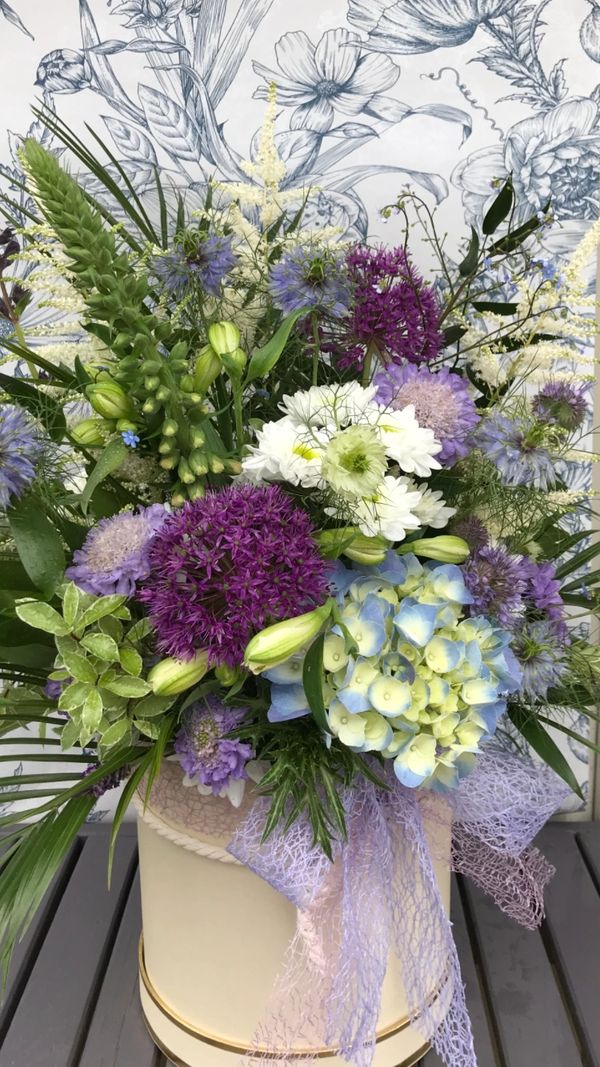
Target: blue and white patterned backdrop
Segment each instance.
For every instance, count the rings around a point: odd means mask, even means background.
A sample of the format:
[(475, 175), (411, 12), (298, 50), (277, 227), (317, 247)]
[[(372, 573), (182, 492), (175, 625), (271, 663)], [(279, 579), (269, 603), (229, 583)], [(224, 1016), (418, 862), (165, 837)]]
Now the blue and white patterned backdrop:
[[(87, 121), (109, 144), (141, 194), (151, 189), (155, 162), (202, 198), (207, 177), (245, 180), (239, 161), (252, 156), (269, 83), (277, 85), (279, 148), (288, 165), (288, 187), (319, 187), (311, 209), (311, 223), (340, 226), (351, 234), (394, 241), (394, 222), (384, 226), (376, 211), (408, 183), (438, 210), (438, 223), (452, 251), (493, 194), (490, 182), (511, 172), (523, 212), (544, 205), (552, 188), (558, 224), (547, 239), (554, 252), (569, 253), (598, 213), (600, 138), (600, 0), (303, 0), (295, 5), (288, 0), (9, 0), (0, 0), (0, 96), (7, 133), (0, 131), (0, 170), (5, 187), (18, 166), (15, 148), (32, 123), (30, 104), (42, 100), (81, 133)], [(591, 777), (587, 749), (573, 746), (569, 753), (583, 783)]]

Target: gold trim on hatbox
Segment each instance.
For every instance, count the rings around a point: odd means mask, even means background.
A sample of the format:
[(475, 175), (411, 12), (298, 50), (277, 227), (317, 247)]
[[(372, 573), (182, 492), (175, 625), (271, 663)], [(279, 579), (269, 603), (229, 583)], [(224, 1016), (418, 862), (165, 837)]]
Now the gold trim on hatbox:
[[(249, 1052), (247, 1046), (234, 1042), (227, 1042), (192, 1025), (176, 1013), (162, 998), (153, 985), (147, 971), (145, 962), (143, 932), (140, 937), (138, 953), (140, 978), (149, 997), (160, 1012), (173, 1024), (191, 1036), (199, 1039), (203, 1042), (226, 1051), (242, 1054)], [(332, 1058), (338, 1055), (338, 1051), (328, 1048), (318, 1049), (308, 1048), (284, 1052), (287, 1059), (314, 1056), (318, 1058)], [(376, 1034), (375, 1042), (379, 1043), (398, 1034), (411, 1025), (411, 1018), (406, 1016), (396, 1024), (392, 1024)], [(401, 1063), (398, 1067), (412, 1067), (429, 1049), (431, 1045), (427, 1044), (414, 1061)], [(269, 1053), (275, 1056), (284, 1054), (268, 1048), (259, 1048), (253, 1051), (264, 1054)], [(432, 1003), (440, 996), (444, 982), (431, 998)], [(157, 1041), (163, 1052), (170, 1055)], [(190, 1067), (182, 1063), (180, 1067)]]
[[(144, 1016), (144, 1023), (153, 1042), (164, 1055), (177, 1067), (192, 1067), (181, 1059), (167, 1047), (161, 1039), (156, 1034), (145, 1015)], [(415, 1067), (419, 1062), (431, 1049), (431, 1045), (428, 1041), (409, 1059), (405, 1059), (401, 1063), (396, 1065), (396, 1067)], [(287, 1059), (290, 1053), (285, 1053)]]

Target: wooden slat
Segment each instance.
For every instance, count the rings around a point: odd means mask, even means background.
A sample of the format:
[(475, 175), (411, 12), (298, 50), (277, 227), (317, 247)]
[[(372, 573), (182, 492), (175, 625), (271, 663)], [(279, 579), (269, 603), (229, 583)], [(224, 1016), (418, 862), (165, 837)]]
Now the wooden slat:
[(139, 874), (136, 874), (97, 1001), (93, 1018), (78, 1067), (156, 1067), (157, 1051), (144, 1025), (139, 1002), (137, 952), (141, 929), (141, 912), (139, 886)]
[(598, 893), (600, 894), (600, 821), (599, 823), (573, 827), (576, 832), (576, 840), (590, 871), (590, 875), (593, 880)]
[[(593, 882), (575, 837), (575, 824), (547, 826), (539, 837), (537, 843), (548, 859), (556, 868), (556, 873), (546, 891), (546, 917), (544, 929), (547, 950), (557, 966), (561, 983), (590, 1067), (600, 1067), (600, 896)], [(600, 835), (595, 836), (600, 845)]]
[[(455, 876), (453, 880), (451, 915), (454, 936), (459, 956), (467, 1004), (472, 1026), (474, 1044), (479, 1067), (498, 1067), (499, 1063), (494, 1047), (481, 983), (468, 929), (468, 917), (465, 913), (458, 880)], [(421, 1067), (443, 1067), (439, 1058), (432, 1050), (422, 1061)]]
[(116, 850), (111, 893), (106, 889), (107, 853), (108, 835), (92, 835), (83, 839), (83, 849), (37, 958), (19, 1004), (0, 1050), (0, 1067), (76, 1067), (79, 1047), (85, 1038), (89, 1011), (93, 1009), (97, 986), (105, 968), (105, 951), (110, 949), (110, 940), (124, 887), (130, 884), (136, 860), (135, 839), (129, 836), (120, 838)]
[(466, 881), (465, 890), (470, 914), (476, 930), (490, 1007), (496, 1022), (498, 1036), (505, 1064), (509, 1067), (578, 1067), (582, 1061), (540, 933), (524, 930), (505, 916), (489, 898)]
[(8, 1028), (28, 979), (29, 974), (49, 928), (54, 914), (73, 871), (82, 847), (81, 842), (77, 841), (73, 845), (60, 870), (52, 881), (44, 897), (41, 905), (22, 939), (16, 946), (12, 956), (4, 996), (0, 1002), (0, 1046)]

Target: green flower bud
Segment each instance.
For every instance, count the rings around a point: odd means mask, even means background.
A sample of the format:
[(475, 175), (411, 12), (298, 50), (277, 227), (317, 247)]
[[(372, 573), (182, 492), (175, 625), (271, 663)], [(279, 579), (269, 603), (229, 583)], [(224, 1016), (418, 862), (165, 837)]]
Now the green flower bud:
[(118, 419), (123, 418), (134, 419), (136, 414), (135, 410), (124, 390), (114, 381), (102, 381), (98, 383), (91, 384), (86, 387), (86, 394), (89, 401), (94, 410), (103, 417), (109, 419)]
[(159, 401), (153, 397), (146, 400), (142, 407), (142, 412), (147, 415), (151, 415), (156, 413), (160, 406)]
[(215, 455), (211, 455), (209, 458), (209, 463), (210, 469), (212, 473), (219, 474), (223, 472), (225, 468), (224, 462), (221, 459), (221, 458)]
[(222, 360), (226, 371), (230, 377), (241, 377), (247, 362), (247, 356), (242, 349), (238, 348), (233, 353), (222, 353)]
[(144, 382), (144, 387), (148, 392), (152, 393), (156, 391), (159, 387), (161, 383), (158, 375), (153, 375), (145, 377)]
[(71, 429), (71, 436), (76, 443), (84, 446), (95, 447), (104, 445), (105, 441), (104, 425), (102, 421), (98, 419), (89, 418), (83, 420)]
[(194, 474), (198, 476), (206, 474), (208, 470), (208, 463), (206, 455), (199, 449), (195, 449), (190, 453), (189, 460), (189, 465)]
[(240, 332), (236, 325), (229, 321), (221, 321), (210, 326), (208, 330), (208, 340), (218, 357), (235, 352), (239, 348), (241, 337)]
[(240, 667), (230, 667), (226, 665), (220, 665), (215, 668), (214, 673), (217, 680), (225, 687), (230, 688), (243, 678), (246, 672), (244, 672)]
[(195, 476), (190, 467), (186, 459), (182, 458), (178, 466), (178, 476), (183, 484), (193, 484), (195, 480)]
[(194, 387), (197, 392), (201, 394), (205, 394), (221, 372), (223, 368), (221, 361), (211, 345), (205, 345), (199, 354), (196, 363), (194, 371)]
[(190, 439), (193, 447), (195, 449), (201, 448), (205, 443), (205, 435), (199, 427), (193, 426), (189, 430), (190, 435)]
[(180, 452), (176, 449), (172, 454), (164, 456), (159, 462), (160, 467), (165, 470), (174, 470), (178, 465), (180, 458)]
[(155, 394), (156, 399), (159, 403), (164, 403), (171, 398), (171, 390), (168, 386), (164, 385), (160, 385)]
[(204, 650), (196, 654), (193, 660), (184, 662), (171, 657), (161, 661), (150, 670), (147, 680), (154, 694), (158, 696), (174, 696), (193, 686), (203, 678), (208, 669), (208, 653)]
[(361, 564), (372, 565), (379, 564), (383, 562), (390, 547), (390, 542), (381, 536), (369, 537), (362, 535), (357, 535), (348, 546), (343, 549), (343, 554), (350, 559)]
[(186, 393), (191, 393), (194, 389), (194, 381), (193, 377), (189, 374), (185, 374), (180, 378), (179, 383), (180, 390)]
[(177, 422), (174, 419), (168, 418), (164, 422), (162, 428), (162, 435), (165, 437), (173, 437), (177, 434), (179, 427)]
[(256, 674), (288, 659), (311, 641), (320, 632), (331, 613), (334, 601), (330, 599), (322, 606), (312, 611), (270, 626), (258, 633), (249, 643), (245, 651), (244, 666)]
[(116, 424), (116, 429), (120, 432), (129, 430), (135, 432), (138, 428), (138, 424), (126, 419), (119, 419)]
[(442, 562), (459, 564), (465, 561), (470, 553), (470, 547), (464, 539), (453, 535), (441, 535), (430, 538), (417, 540), (400, 545), (396, 550), (400, 554), (413, 553), (418, 556)]
[(197, 482), (187, 487), (187, 494), (188, 498), (192, 501), (203, 498), (205, 494), (205, 490), (202, 484)]

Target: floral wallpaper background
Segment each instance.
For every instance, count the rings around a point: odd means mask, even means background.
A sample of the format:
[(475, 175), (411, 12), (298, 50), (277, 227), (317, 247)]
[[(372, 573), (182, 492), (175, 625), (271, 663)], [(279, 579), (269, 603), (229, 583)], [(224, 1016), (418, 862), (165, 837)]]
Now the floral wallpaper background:
[[(395, 242), (394, 219), (385, 225), (377, 210), (408, 184), (437, 210), (437, 224), (452, 254), (494, 196), (492, 181), (511, 173), (524, 216), (545, 204), (552, 189), (556, 225), (546, 238), (550, 254), (568, 255), (598, 213), (600, 145), (600, 0), (301, 0), (131, 0), (0, 0), (0, 98), (4, 104), (0, 135), (0, 185), (18, 199), (12, 180), (20, 175), (16, 149), (24, 133), (46, 136), (32, 118), (31, 105), (42, 101), (94, 145), (86, 124), (102, 137), (152, 211), (153, 169), (158, 162), (175, 186), (186, 187), (200, 202), (210, 176), (247, 181), (239, 162), (252, 157), (269, 84), (275, 83), (279, 108), (278, 147), (288, 166), (287, 187), (319, 187), (310, 207), (310, 225), (337, 225), (348, 235)], [(590, 812), (593, 774), (590, 750), (561, 737), (589, 801), (583, 808), (575, 797), (571, 809)], [(52, 313), (34, 304), (24, 327), (34, 331)], [(426, 270), (427, 251), (417, 238), (412, 252)], [(104, 797), (94, 817), (110, 817), (112, 796)], [(589, 469), (571, 473), (578, 485), (592, 482)]]

